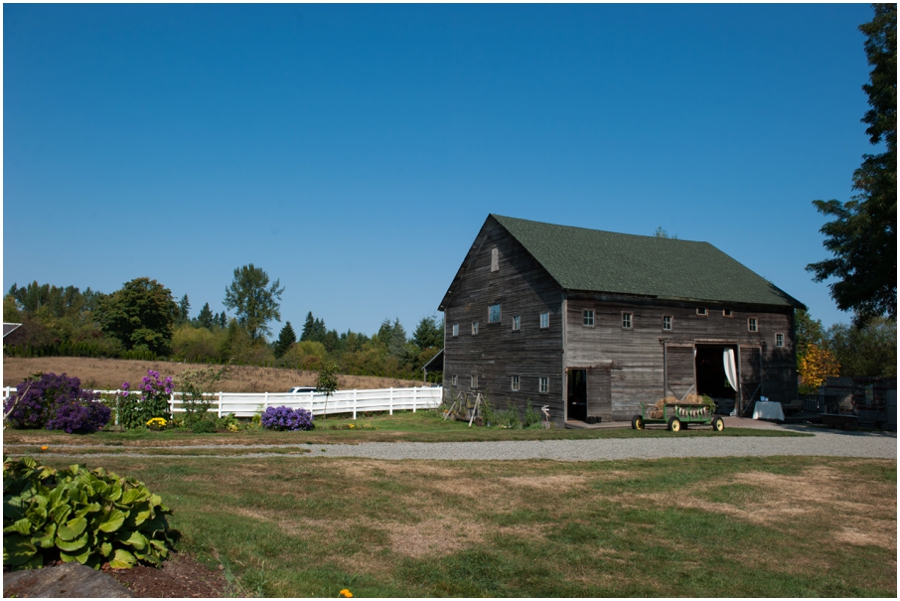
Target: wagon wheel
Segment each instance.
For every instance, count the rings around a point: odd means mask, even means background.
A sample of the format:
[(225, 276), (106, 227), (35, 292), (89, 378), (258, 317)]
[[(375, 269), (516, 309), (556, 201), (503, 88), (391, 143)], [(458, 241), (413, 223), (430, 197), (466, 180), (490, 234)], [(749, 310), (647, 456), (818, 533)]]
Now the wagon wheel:
[(724, 421), (721, 417), (717, 416), (712, 419), (712, 430), (719, 432), (723, 431), (725, 427)]
[(643, 418), (639, 415), (635, 415), (632, 419), (632, 429), (643, 430), (645, 426)]
[(676, 417), (671, 417), (668, 422), (668, 430), (674, 432), (679, 432), (682, 427), (682, 423), (680, 419)]

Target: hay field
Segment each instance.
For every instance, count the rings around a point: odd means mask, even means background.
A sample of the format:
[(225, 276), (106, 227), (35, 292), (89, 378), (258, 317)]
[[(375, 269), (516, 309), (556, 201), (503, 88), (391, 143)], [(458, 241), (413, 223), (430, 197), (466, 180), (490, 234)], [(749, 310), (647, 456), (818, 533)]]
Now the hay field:
[[(118, 389), (126, 381), (134, 383), (146, 375), (148, 368), (157, 371), (164, 376), (173, 376), (187, 369), (206, 367), (202, 364), (174, 363), (162, 361), (146, 361), (74, 357), (17, 358), (3, 357), (3, 386), (16, 386), (26, 377), (37, 372), (65, 374), (80, 378), (83, 387), (98, 389)], [(316, 372), (282, 368), (243, 366), (232, 366), (227, 377), (218, 384), (217, 388), (223, 392), (284, 392), (295, 386), (315, 386)], [(339, 389), (367, 389), (421, 386), (421, 382), (391, 378), (363, 376), (341, 375), (339, 379)]]

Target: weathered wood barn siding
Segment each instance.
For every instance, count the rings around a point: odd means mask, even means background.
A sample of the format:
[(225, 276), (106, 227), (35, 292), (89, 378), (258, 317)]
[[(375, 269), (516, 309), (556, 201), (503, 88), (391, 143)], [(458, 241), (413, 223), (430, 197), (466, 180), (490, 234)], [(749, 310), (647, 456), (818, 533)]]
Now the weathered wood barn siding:
[[(548, 403), (553, 417), (560, 421), (563, 415), (562, 322), (562, 290), (529, 253), (500, 226), (489, 220), (476, 239), (460, 270), (444, 306), (445, 342), (444, 385), (445, 400), (450, 402), (454, 393), (480, 391), (495, 409), (505, 409), (510, 402), (522, 412), (530, 399), (535, 409)], [(501, 304), (500, 323), (489, 323), (489, 305)], [(550, 312), (549, 328), (540, 328), (540, 315), (544, 312)], [(539, 391), (539, 377), (549, 378), (549, 391), (545, 393)], [(492, 252), (497, 248), (498, 270), (491, 271)], [(512, 391), (511, 385), (513, 375), (519, 376), (519, 391)], [(512, 330), (513, 316), (520, 316), (520, 331)], [(479, 334), (472, 335), (473, 321), (479, 321)], [(477, 387), (471, 387), (471, 375), (478, 375)], [(453, 324), (458, 325), (458, 336), (453, 336)], [(455, 387), (452, 383), (454, 375), (458, 379)]]
[[(712, 304), (665, 302), (653, 299), (626, 298), (609, 295), (570, 292), (567, 297), (566, 368), (574, 369), (603, 367), (609, 369), (611, 386), (608, 407), (602, 401), (606, 383), (602, 378), (593, 383), (588, 372), (588, 414), (616, 420), (628, 419), (639, 411), (639, 402), (652, 403), (666, 395), (664, 388), (668, 384), (668, 395), (683, 396), (695, 385), (694, 345), (730, 346), (740, 350), (740, 377), (743, 396), (749, 400), (759, 384), (759, 353), (763, 349), (763, 394), (777, 398), (791, 398), (797, 394), (794, 361), (792, 311), (771, 314), (771, 308), (738, 308)], [(594, 310), (594, 326), (585, 326), (583, 320), (584, 310)], [(672, 317), (672, 331), (663, 330), (663, 316)], [(623, 328), (623, 313), (630, 313), (632, 328)], [(757, 318), (757, 332), (749, 332), (749, 317)], [(783, 334), (785, 347), (776, 349), (776, 334)], [(707, 308), (707, 316), (697, 315), (697, 308)], [(731, 309), (732, 317), (722, 315), (725, 308)], [(592, 395), (592, 388), (597, 389), (598, 395)]]

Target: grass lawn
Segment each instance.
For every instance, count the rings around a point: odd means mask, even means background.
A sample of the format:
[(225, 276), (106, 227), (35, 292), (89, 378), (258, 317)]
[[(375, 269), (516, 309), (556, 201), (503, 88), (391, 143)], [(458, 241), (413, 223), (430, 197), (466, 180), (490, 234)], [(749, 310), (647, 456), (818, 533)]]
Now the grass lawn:
[[(391, 415), (382, 414), (356, 419), (316, 418), (314, 430), (306, 432), (241, 431), (236, 433), (196, 434), (181, 430), (170, 430), (159, 432), (144, 430), (121, 432), (100, 432), (89, 435), (70, 435), (60, 431), (30, 430), (14, 430), (4, 431), (4, 445), (79, 445), (102, 448), (109, 452), (109, 447), (187, 446), (194, 445), (280, 445), (376, 442), (448, 442), (612, 438), (726, 436), (812, 436), (807, 434), (786, 431), (740, 428), (727, 428), (722, 432), (713, 432), (709, 426), (694, 426), (677, 433), (669, 432), (662, 427), (634, 430), (630, 428), (614, 429), (570, 430), (560, 428), (548, 429), (509, 429), (468, 426), (467, 422), (444, 420), (437, 411), (407, 411)], [(354, 429), (333, 429), (351, 425)], [(16, 454), (24, 451), (14, 447)]]
[[(179, 547), (212, 566), (223, 565), (237, 596), (335, 597), (345, 587), (358, 597), (608, 597), (655, 596), (732, 597), (895, 597), (897, 589), (896, 461), (808, 457), (676, 459), (599, 462), (511, 461), (493, 462), (411, 461), (309, 458), (297, 462), (284, 457), (233, 459), (118, 456), (86, 461), (88, 467), (102, 467), (141, 479), (175, 511), (171, 525), (181, 533)], [(61, 457), (42, 457), (45, 463), (60, 467), (72, 462)]]

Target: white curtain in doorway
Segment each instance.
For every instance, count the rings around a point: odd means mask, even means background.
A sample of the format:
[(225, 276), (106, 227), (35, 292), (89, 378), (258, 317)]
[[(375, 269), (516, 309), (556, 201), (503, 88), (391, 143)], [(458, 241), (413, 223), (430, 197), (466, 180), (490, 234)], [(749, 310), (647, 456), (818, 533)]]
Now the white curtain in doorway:
[(723, 354), (724, 370), (729, 384), (736, 392), (738, 389), (737, 374), (734, 349), (726, 348)]

